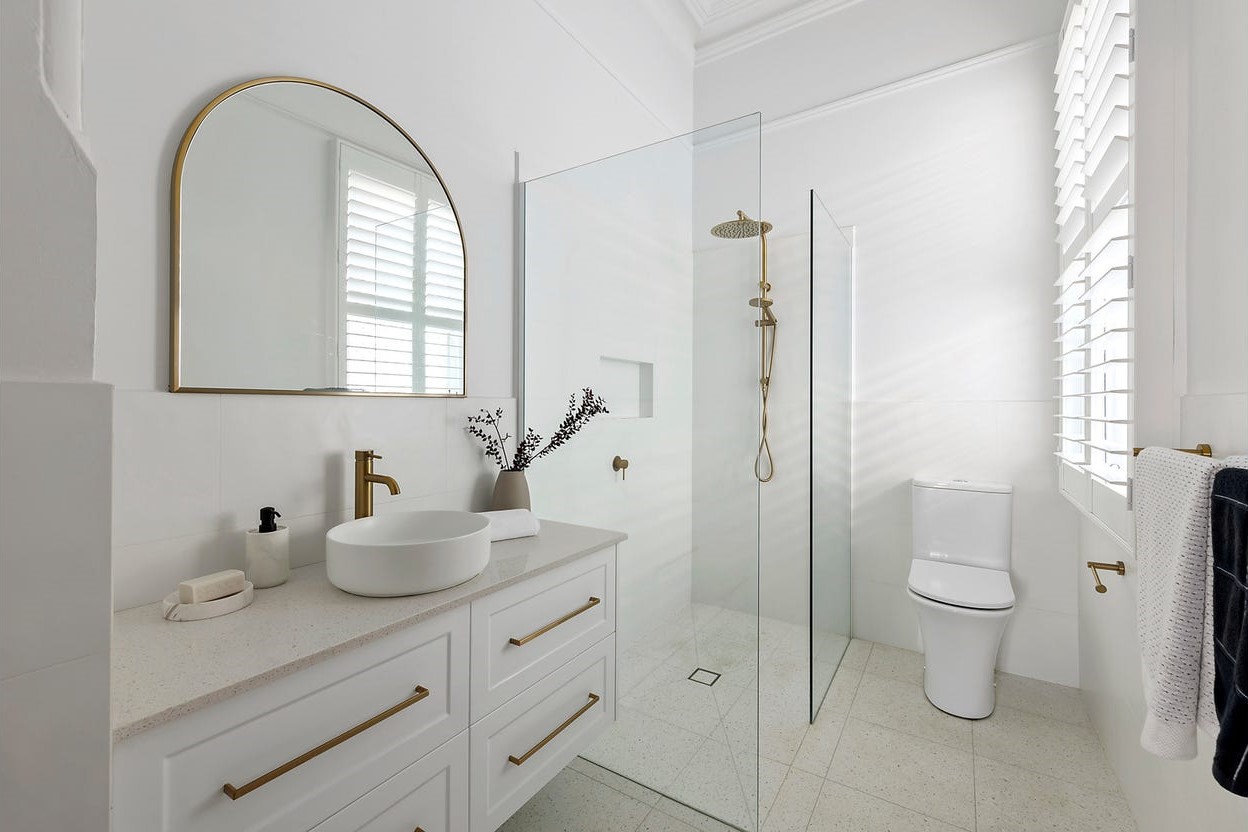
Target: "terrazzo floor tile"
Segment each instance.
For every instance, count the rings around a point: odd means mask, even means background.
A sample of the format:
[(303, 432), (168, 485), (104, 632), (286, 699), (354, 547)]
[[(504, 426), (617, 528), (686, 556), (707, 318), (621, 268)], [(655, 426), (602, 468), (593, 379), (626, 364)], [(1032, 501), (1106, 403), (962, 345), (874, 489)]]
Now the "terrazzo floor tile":
[[(755, 810), (753, 793), (748, 800), (743, 787), (743, 782), (729, 748), (726, 744), (708, 739), (666, 792), (686, 805), (741, 828), (751, 828)], [(745, 779), (753, 781), (754, 774), (748, 771)]]
[(721, 822), (691, 808), (666, 797), (661, 797), (654, 810), (680, 821), (700, 832), (736, 832), (732, 828)]
[(652, 810), (650, 806), (627, 796), (569, 768), (565, 768), (500, 827), (501, 832), (601, 832), (605, 829), (635, 830)]
[(847, 722), (827, 776), (834, 781), (966, 829), (974, 828), (973, 760), (970, 753), (851, 718)]
[(973, 726), (974, 750), (976, 755), (1012, 764), (1065, 781), (1106, 791), (1117, 791), (1117, 781), (1108, 764), (1098, 738), (1090, 727), (1073, 725), (999, 705), (990, 717), (975, 722)]
[(668, 787), (688, 764), (704, 742), (704, 738), (682, 728), (620, 705), (617, 709), (617, 722), (582, 755), (590, 761), (653, 788), (662, 789)]
[(789, 766), (764, 758), (760, 758), (758, 762), (759, 774), (759, 816), (766, 818), (772, 806), (789, 771)]
[(1108, 794), (1100, 790), (1086, 788), (1004, 763), (985, 758), (976, 758), (976, 800), (978, 829), (996, 832), (1135, 832), (1136, 826), (1126, 802), (1116, 794)]
[[(816, 805), (808, 827), (811, 832), (961, 832), (959, 828), (903, 807), (828, 780)], [(980, 827), (988, 831), (991, 827)]]
[(868, 661), (874, 645), (873, 642), (855, 638), (851, 639), (839, 664), (839, 668), (850, 670), (865, 670)]
[(589, 761), (581, 757), (577, 757), (569, 764), (569, 768), (638, 801), (653, 806), (661, 796), (658, 792), (637, 783), (595, 763)]
[(763, 832), (805, 832), (824, 782), (822, 778), (797, 769), (790, 769), (762, 825)]
[(923, 657), (921, 653), (876, 643), (873, 647), (865, 668), (866, 672), (918, 685), (923, 685)]
[(1078, 725), (1091, 725), (1079, 689), (1001, 672), (996, 676), (997, 704), (1045, 717)]
[(949, 715), (932, 706), (927, 700), (921, 687), (887, 677), (865, 674), (858, 687), (849, 716), (925, 739), (971, 752), (972, 722)]
[(845, 714), (821, 710), (814, 724), (807, 727), (792, 764), (796, 768), (822, 777), (826, 776), (828, 770), (847, 718)]
[[(677, 819), (653, 809), (636, 832), (698, 832), (696, 827)], [(725, 825), (722, 829), (729, 829)]]

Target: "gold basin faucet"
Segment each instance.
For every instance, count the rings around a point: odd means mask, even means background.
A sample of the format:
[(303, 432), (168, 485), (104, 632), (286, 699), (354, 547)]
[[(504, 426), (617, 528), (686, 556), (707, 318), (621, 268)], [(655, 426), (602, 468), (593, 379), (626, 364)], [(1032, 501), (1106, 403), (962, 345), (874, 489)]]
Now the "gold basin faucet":
[(388, 476), (373, 473), (373, 461), (383, 458), (372, 450), (355, 450), (355, 518), (371, 517), (373, 513), (373, 485), (378, 484), (386, 485), (391, 495), (397, 495), (401, 492), (397, 480)]

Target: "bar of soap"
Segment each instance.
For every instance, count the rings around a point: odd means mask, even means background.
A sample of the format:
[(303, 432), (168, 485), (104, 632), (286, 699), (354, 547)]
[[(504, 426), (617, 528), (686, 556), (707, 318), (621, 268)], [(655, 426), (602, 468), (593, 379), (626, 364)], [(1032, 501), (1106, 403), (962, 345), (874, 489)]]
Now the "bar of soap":
[(179, 603), (184, 604), (203, 603), (225, 597), (243, 591), (245, 583), (244, 571), (235, 569), (230, 569), (181, 582), (178, 587)]

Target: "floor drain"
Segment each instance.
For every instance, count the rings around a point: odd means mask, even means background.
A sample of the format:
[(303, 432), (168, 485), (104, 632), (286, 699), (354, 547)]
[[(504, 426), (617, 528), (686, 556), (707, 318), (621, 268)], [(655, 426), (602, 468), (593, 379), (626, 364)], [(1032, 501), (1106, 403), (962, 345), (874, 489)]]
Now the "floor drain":
[(687, 679), (708, 686), (713, 686), (720, 678), (721, 674), (701, 668), (696, 668)]

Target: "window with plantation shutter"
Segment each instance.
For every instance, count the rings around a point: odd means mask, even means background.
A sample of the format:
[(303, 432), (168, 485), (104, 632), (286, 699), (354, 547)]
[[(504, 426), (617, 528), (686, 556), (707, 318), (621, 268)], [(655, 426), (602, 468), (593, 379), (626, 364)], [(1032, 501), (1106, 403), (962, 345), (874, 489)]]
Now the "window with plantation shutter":
[(1128, 493), (1132, 456), (1132, 312), (1130, 171), (1131, 35), (1130, 0), (1071, 0), (1062, 33), (1056, 70), (1056, 214), (1059, 273), (1056, 284), (1057, 372), (1057, 452), (1061, 492), (1124, 540), (1128, 535)]
[(379, 392), (449, 394), (463, 393), (464, 315), (464, 256), (456, 218), (437, 180), (429, 175), (344, 143), (339, 148), (342, 203), (341, 288), (339, 295), (340, 373), (346, 388)]

